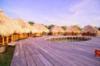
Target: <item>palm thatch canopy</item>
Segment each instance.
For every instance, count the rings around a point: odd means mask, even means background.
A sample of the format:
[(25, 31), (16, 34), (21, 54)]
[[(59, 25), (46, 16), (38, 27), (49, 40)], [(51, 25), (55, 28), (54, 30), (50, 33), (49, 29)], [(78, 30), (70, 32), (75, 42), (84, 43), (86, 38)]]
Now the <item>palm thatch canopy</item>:
[(11, 27), (13, 26), (12, 23), (13, 23), (11, 19), (5, 15), (3, 11), (0, 11), (0, 35), (3, 36), (8, 36), (14, 33), (14, 29)]
[(82, 33), (95, 33), (96, 34), (97, 33), (97, 29), (96, 28), (89, 25), (85, 26), (82, 30)]
[(44, 26), (46, 25), (39, 24), (35, 24), (34, 23), (32, 32), (37, 31), (39, 33), (44, 33), (42, 32), (49, 33), (49, 29)]
[(21, 19), (16, 19), (15, 22), (15, 24), (17, 28), (16, 33), (30, 33), (31, 32), (31, 28), (29, 24), (23, 20)]
[(53, 33), (64, 33), (64, 29), (62, 27), (58, 26), (55, 26), (51, 27), (50, 31)]
[(69, 33), (73, 33), (71, 32), (76, 33), (80, 33), (81, 31), (80, 27), (76, 25), (72, 25), (74, 26), (67, 27), (66, 32)]
[(40, 31), (40, 30), (33, 26), (31, 26), (31, 30), (32, 34), (37, 33), (43, 33), (41, 32)]

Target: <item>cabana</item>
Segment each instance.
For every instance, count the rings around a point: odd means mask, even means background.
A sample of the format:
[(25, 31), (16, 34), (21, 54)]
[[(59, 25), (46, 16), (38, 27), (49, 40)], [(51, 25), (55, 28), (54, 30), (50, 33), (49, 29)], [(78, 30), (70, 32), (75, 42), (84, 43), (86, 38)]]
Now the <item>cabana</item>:
[[(13, 37), (11, 36), (13, 33), (13, 32), (9, 27), (9, 26), (4, 25), (0, 24), (0, 43), (1, 45), (5, 45), (12, 41)], [(10, 41), (8, 40), (11, 39)]]
[(97, 34), (97, 29), (89, 25), (88, 25), (86, 26), (82, 29), (81, 35), (82, 34), (84, 36), (96, 36)]
[(36, 37), (41, 36), (42, 31), (41, 31), (34, 26), (31, 26), (31, 31), (32, 35), (30, 36), (34, 37), (38, 36)]
[(12, 20), (4, 14), (4, 12), (0, 10), (0, 53), (4, 52), (6, 48), (6, 45), (9, 45), (7, 44), (13, 41), (13, 36), (12, 35), (14, 32), (14, 28), (13, 30), (11, 23), (12, 25)]
[(18, 39), (23, 39), (29, 37), (30, 31), (31, 33), (30, 25), (28, 23), (21, 19), (17, 19), (16, 21), (15, 19), (15, 24), (17, 27), (16, 32), (15, 30), (15, 35), (17, 35)]
[(49, 32), (48, 27), (47, 29), (44, 25), (40, 24), (34, 24), (32, 27), (32, 34), (34, 34), (34, 36), (38, 36), (47, 35)]
[(65, 31), (65, 35), (80, 35), (81, 30), (80, 27), (79, 27), (75, 25), (73, 26), (67, 27), (67, 29)]
[[(12, 20), (8, 17), (5, 15), (3, 11), (0, 11), (0, 37), (2, 42), (0, 42), (0, 43), (4, 45), (4, 44), (8, 44), (8, 43), (13, 41), (13, 36), (12, 35), (14, 31), (15, 30), (11, 27), (14, 26), (12, 24)], [(5, 38), (4, 39), (4, 37), (5, 37)], [(3, 40), (4, 40), (4, 41), (3, 42)]]
[(64, 30), (62, 27), (58, 26), (53, 26), (52, 28), (51, 26), (50, 33), (53, 35), (63, 35), (65, 31)]

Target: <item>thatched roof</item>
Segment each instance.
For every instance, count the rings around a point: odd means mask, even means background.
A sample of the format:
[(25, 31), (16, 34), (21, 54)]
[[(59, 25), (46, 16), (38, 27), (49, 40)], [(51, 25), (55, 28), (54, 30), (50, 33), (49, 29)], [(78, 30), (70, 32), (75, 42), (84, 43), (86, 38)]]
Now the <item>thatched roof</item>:
[(14, 33), (13, 32), (13, 31), (8, 28), (7, 26), (3, 25), (0, 24), (0, 35), (3, 36), (8, 36)]
[(86, 32), (93, 33), (97, 33), (97, 29), (96, 28), (89, 25), (85, 26), (82, 30), (82, 33), (88, 33)]
[(9, 22), (9, 17), (7, 17), (3, 11), (0, 11), (0, 23), (5, 23)]
[(60, 32), (64, 33), (64, 29), (62, 27), (58, 26), (54, 26), (52, 27), (51, 27), (50, 31), (56, 33)]
[(79, 27), (75, 25), (73, 26), (71, 26), (67, 27), (66, 32), (71, 33), (72, 32), (76, 33), (80, 33), (81, 32), (80, 27)]
[(33, 29), (34, 27), (33, 32), (34, 30), (40, 32), (44, 32), (48, 33), (49, 32), (48, 27), (47, 29), (44, 25), (40, 24), (34, 24), (33, 27)]
[(14, 29), (12, 28), (13, 24), (12, 26), (12, 20), (8, 17), (5, 15), (3, 11), (0, 11), (0, 35), (7, 36), (14, 33)]
[(34, 33), (42, 33), (40, 30), (33, 26), (31, 26), (31, 32)]
[(15, 24), (18, 28), (17, 32), (22, 33), (27, 33), (31, 32), (31, 29), (29, 24), (23, 20), (21, 19), (16, 19), (15, 22)]

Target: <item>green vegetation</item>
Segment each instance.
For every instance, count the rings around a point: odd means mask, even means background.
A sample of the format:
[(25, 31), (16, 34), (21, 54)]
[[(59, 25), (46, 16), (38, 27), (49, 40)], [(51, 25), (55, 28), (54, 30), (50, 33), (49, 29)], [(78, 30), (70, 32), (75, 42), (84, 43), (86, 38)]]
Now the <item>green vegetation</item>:
[(33, 25), (35, 23), (32, 21), (27, 22), (31, 25)]
[(60, 26), (65, 30), (68, 28), (65, 26)]
[(50, 29), (56, 25), (51, 24), (51, 25), (48, 26), (48, 29)]
[(13, 55), (15, 47), (16, 46), (7, 46), (6, 52), (1, 54), (0, 55), (0, 66), (10, 66), (10, 65)]

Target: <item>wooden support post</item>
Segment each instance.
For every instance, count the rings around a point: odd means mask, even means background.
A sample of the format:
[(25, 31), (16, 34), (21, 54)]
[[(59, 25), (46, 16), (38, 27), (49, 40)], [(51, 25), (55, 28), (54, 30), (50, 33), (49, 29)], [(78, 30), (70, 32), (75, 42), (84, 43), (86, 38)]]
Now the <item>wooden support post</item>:
[(18, 33), (16, 36), (17, 40), (18, 40), (20, 35)]
[(14, 43), (14, 35), (12, 33), (12, 37)]
[(21, 39), (25, 38), (24, 37), (23, 32), (21, 35), (20, 33)]
[(16, 41), (16, 34), (14, 34), (14, 41)]
[(2, 38), (2, 45), (5, 45), (5, 40), (3, 39), (5, 39), (3, 35)]
[(15, 42), (17, 39), (17, 34), (15, 34)]
[(26, 38), (26, 33), (23, 34), (24, 38)]
[(14, 41), (13, 36), (12, 34), (11, 36), (11, 42), (13, 42)]
[(7, 36), (6, 38), (6, 42), (8, 45), (9, 41), (9, 36)]
[(18, 39), (20, 39), (18, 40), (22, 39), (23, 35), (22, 37), (22, 34), (19, 34), (18, 38), (19, 37)]
[(20, 39), (19, 38), (19, 34), (16, 35), (16, 40)]
[(17, 34), (15, 34), (15, 42), (17, 39)]
[(15, 38), (15, 34), (13, 34), (13, 36), (14, 42), (16, 39)]

